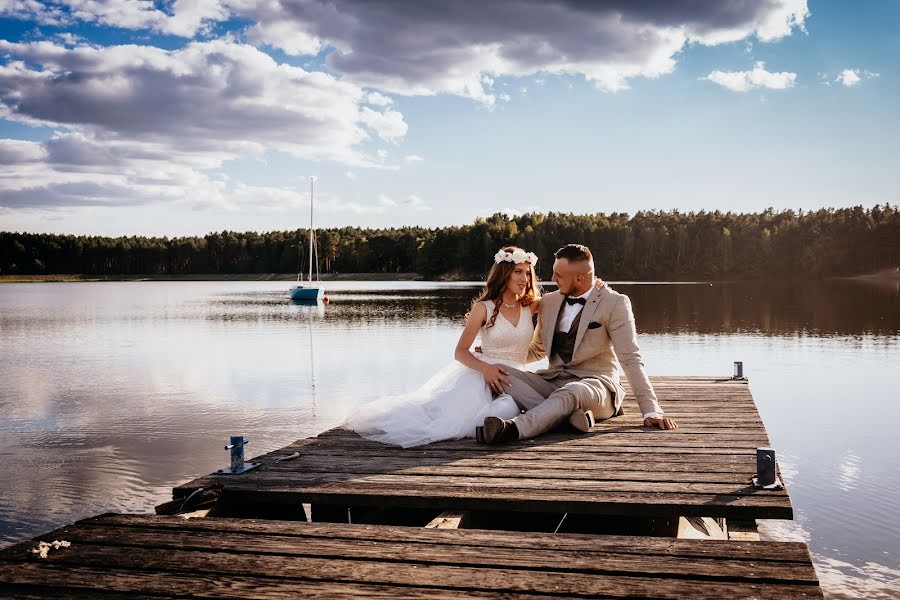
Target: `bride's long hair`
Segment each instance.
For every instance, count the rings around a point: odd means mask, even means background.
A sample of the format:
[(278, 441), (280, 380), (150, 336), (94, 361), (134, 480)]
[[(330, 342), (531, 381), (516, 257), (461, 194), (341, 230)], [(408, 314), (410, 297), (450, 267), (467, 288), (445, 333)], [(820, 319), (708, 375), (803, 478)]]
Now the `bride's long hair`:
[[(509, 261), (494, 262), (488, 274), (484, 287), (478, 297), (473, 301), (472, 306), (481, 301), (490, 300), (494, 303), (494, 310), (487, 320), (486, 327), (494, 326), (502, 300), (502, 296), (506, 288), (510, 276), (515, 268), (516, 263)], [(528, 306), (541, 297), (541, 290), (538, 284), (534, 268), (530, 262), (525, 262), (528, 266), (526, 287), (522, 296), (519, 301), (522, 306)], [(513, 246), (502, 247), (502, 251), (511, 253), (521, 249)]]

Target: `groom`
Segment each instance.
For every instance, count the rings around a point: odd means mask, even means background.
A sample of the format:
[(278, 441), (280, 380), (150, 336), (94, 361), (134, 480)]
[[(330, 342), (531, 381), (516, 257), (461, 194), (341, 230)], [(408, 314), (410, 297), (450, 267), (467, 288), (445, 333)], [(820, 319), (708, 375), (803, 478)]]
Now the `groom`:
[(584, 433), (593, 425), (595, 419), (606, 419), (618, 414), (626, 394), (618, 376), (617, 358), (625, 373), (644, 417), (644, 425), (668, 429), (677, 429), (677, 424), (663, 414), (643, 365), (636, 338), (635, 322), (629, 298), (605, 286), (595, 287), (593, 258), (588, 247), (569, 243), (555, 253), (552, 281), (558, 285), (559, 290), (543, 296), (537, 328), (528, 355), (529, 362), (543, 358), (549, 349), (549, 368), (532, 373), (506, 367), (508, 392), (525, 413), (510, 420), (489, 417), (484, 420), (483, 440), (487, 445), (534, 437), (567, 422)]

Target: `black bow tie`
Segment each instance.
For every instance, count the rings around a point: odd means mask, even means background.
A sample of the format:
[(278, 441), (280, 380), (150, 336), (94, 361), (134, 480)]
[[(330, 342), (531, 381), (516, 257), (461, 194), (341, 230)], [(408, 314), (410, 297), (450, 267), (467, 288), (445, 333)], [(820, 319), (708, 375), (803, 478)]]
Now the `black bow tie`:
[(586, 303), (586, 299), (581, 297), (571, 298), (573, 297), (566, 297), (565, 302), (566, 300), (567, 304), (571, 306), (577, 304), (581, 304), (583, 307)]

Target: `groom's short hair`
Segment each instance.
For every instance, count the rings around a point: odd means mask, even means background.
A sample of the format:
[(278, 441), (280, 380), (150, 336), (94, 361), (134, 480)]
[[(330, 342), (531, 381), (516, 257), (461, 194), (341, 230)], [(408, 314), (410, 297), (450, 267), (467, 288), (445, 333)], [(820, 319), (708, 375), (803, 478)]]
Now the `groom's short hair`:
[(588, 247), (580, 244), (567, 244), (557, 250), (554, 254), (555, 258), (560, 259), (565, 259), (571, 262), (588, 262), (593, 267), (593, 258), (591, 252)]

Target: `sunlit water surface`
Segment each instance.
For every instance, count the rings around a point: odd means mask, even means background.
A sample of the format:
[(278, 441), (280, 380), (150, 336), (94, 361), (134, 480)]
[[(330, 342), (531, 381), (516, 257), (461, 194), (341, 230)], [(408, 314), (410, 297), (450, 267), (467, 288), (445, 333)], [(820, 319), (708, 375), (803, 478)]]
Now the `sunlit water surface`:
[[(466, 284), (337, 282), (327, 285), (332, 302), (323, 310), (289, 303), (284, 282), (130, 282), (124, 283), (0, 284), (0, 547), (103, 511), (148, 511), (169, 498), (172, 486), (227, 465), (224, 444), (231, 433), (249, 437), (251, 454), (262, 453), (335, 426), (357, 405), (373, 398), (414, 389), (449, 361), (468, 305), (478, 287)], [(796, 520), (771, 522), (762, 529), (767, 537), (808, 541), (823, 585), (831, 597), (900, 597), (900, 551), (898, 430), (900, 419), (900, 284), (758, 282), (735, 284), (615, 284), (633, 300), (645, 360), (651, 374), (730, 375), (733, 361), (741, 359), (788, 483)]]

